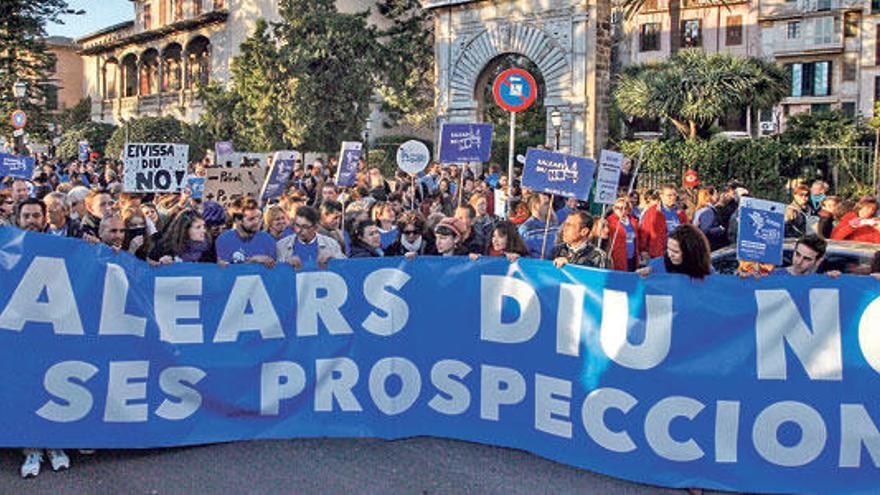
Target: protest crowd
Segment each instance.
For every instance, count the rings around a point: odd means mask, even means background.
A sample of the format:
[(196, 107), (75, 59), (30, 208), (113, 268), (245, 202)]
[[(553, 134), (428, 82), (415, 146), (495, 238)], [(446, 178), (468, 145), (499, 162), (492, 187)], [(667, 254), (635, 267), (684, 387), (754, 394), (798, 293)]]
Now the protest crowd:
[[(739, 201), (750, 194), (745, 184), (736, 183), (685, 189), (669, 183), (658, 190), (633, 190), (625, 183), (606, 214), (590, 213), (588, 206), (574, 199), (530, 191), (515, 184), (508, 188), (508, 178), (497, 165), (467, 166), (432, 164), (418, 176), (399, 172), (391, 178), (360, 160), (354, 187), (336, 185), (336, 160), (296, 163), (281, 195), (267, 200), (257, 194), (223, 198), (223, 203), (185, 188), (181, 193), (135, 193), (123, 191), (122, 164), (111, 160), (61, 161), (39, 157), (32, 178), (5, 177), (0, 192), (0, 225), (107, 245), (117, 252), (124, 251), (155, 267), (182, 262), (229, 264), (254, 263), (270, 268), (287, 263), (297, 270), (323, 269), (335, 259), (397, 256), (410, 260), (421, 256), (504, 257), (512, 263), (521, 258), (547, 259), (560, 268), (568, 264), (639, 273), (642, 277), (660, 273), (677, 273), (700, 279), (713, 273), (711, 253), (736, 243)], [(792, 201), (785, 210), (785, 237), (797, 239), (791, 265), (785, 268), (742, 261), (739, 268), (740, 276), (801, 275), (820, 272), (828, 242), (855, 241), (880, 245), (880, 221), (876, 197), (863, 197), (853, 204), (831, 194), (825, 182), (794, 181), (791, 186)], [(21, 470), (22, 477), (37, 476), (44, 458), (41, 450), (28, 449)], [(48, 460), (55, 471), (71, 465), (64, 450), (46, 449)], [(869, 265), (851, 271), (880, 279), (880, 250)], [(209, 159), (190, 164), (189, 174), (202, 177), (214, 166)]]

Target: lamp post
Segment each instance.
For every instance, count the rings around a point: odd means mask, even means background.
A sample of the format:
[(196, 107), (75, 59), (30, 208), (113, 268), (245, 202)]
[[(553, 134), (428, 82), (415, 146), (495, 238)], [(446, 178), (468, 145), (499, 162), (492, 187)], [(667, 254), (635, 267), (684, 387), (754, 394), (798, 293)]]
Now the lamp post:
[[(13, 88), (13, 95), (16, 101), (18, 107), (21, 107), (22, 100), (25, 98), (27, 89), (27, 83), (20, 80), (14, 83)], [(22, 132), (16, 132), (17, 135), (14, 136), (14, 144), (13, 153), (20, 154), (23, 147), (23, 129)]]
[(369, 152), (370, 146), (369, 140), (371, 127), (372, 122), (370, 117), (368, 116), (365, 123), (364, 136), (364, 164), (368, 165)]
[(560, 135), (562, 124), (562, 113), (557, 109), (553, 109), (550, 115), (551, 124), (554, 130), (555, 134), (555, 151), (559, 152), (560, 146)]

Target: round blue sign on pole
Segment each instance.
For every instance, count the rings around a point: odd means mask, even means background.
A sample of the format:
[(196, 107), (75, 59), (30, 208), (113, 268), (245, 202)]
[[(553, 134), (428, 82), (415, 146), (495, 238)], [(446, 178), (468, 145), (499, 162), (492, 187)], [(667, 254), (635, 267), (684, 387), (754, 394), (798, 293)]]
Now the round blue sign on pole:
[(11, 123), (13, 128), (17, 130), (21, 129), (25, 126), (27, 121), (27, 117), (24, 111), (17, 109), (12, 113), (11, 118)]
[(535, 80), (531, 74), (522, 69), (517, 68), (513, 68), (504, 71), (497, 77), (494, 83), (493, 90), (494, 97), (497, 104), (509, 112), (519, 112), (524, 110), (533, 104), (537, 96), (537, 85)]

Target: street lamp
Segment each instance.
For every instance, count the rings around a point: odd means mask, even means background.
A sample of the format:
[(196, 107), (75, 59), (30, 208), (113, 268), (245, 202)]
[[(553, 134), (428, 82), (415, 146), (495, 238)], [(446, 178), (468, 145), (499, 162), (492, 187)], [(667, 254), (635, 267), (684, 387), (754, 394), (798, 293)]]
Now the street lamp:
[(557, 109), (553, 109), (550, 115), (551, 124), (554, 130), (555, 134), (555, 151), (559, 151), (560, 147), (560, 133), (562, 125), (562, 116), (561, 112)]
[[(16, 100), (19, 107), (21, 106), (21, 100), (25, 98), (27, 89), (27, 83), (20, 80), (14, 83), (13, 88), (13, 95)], [(14, 136), (14, 147), (13, 152), (17, 154), (21, 153), (23, 146), (23, 130), (18, 130)]]
[(27, 87), (27, 83), (23, 81), (16, 81), (13, 86), (13, 94), (16, 99), (20, 99), (24, 98), (26, 93)]
[(372, 122), (370, 117), (368, 116), (365, 123), (364, 136), (364, 163), (368, 165), (369, 149), (370, 145), (369, 141)]

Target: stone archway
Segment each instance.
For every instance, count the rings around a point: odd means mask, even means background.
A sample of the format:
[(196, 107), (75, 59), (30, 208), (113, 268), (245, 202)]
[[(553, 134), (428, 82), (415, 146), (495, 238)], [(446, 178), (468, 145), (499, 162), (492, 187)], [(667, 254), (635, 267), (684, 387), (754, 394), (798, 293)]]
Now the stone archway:
[(525, 4), (509, 0), (498, 2), (451, 0), (428, 0), (426, 8), (433, 9), (435, 16), (435, 56), (437, 133), (442, 122), (472, 122), (478, 119), (478, 103), (474, 96), (479, 77), (484, 68), (500, 55), (517, 54), (525, 56), (536, 64), (543, 75), (545, 83), (546, 136), (554, 136), (549, 116), (554, 108), (562, 112), (561, 147), (564, 151), (583, 156), (596, 156), (607, 136), (607, 111), (610, 80), (610, 3), (596, 0), (574, 3), (567, 0), (550, 0), (546, 2)]

